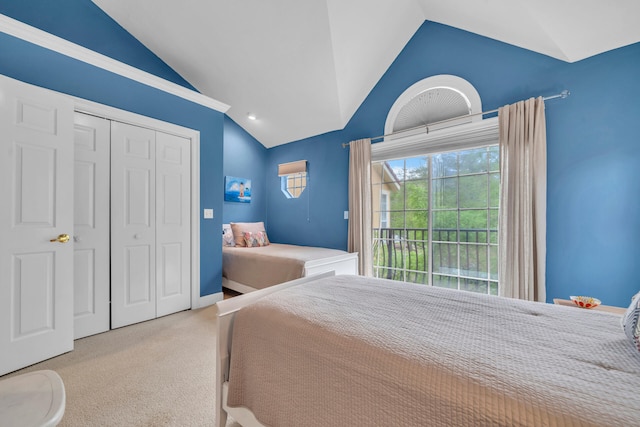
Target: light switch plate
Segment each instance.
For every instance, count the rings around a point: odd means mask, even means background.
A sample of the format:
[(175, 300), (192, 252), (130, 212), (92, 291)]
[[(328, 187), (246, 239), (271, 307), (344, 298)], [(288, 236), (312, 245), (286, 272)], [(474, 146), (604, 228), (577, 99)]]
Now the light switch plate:
[(347, 220), (348, 220), (348, 217), (349, 211), (344, 211), (344, 219)]
[(214, 217), (214, 213), (213, 209), (204, 209), (204, 219), (213, 219)]

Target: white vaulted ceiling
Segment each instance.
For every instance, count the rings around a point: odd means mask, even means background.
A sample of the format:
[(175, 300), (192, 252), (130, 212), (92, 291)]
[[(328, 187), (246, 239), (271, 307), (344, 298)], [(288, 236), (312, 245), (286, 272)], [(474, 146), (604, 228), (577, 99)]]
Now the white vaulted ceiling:
[[(573, 62), (613, 49), (640, 41), (640, 26), (635, 22), (640, 14), (640, 2), (636, 0), (615, 0), (608, 2), (596, 0), (271, 0), (92, 0), (102, 9), (202, 93), (231, 106), (227, 114), (265, 146), (270, 147), (343, 128), (359, 106), (411, 37), (425, 20), (446, 24), (569, 62)], [(258, 119), (250, 122), (247, 113), (254, 113)]]

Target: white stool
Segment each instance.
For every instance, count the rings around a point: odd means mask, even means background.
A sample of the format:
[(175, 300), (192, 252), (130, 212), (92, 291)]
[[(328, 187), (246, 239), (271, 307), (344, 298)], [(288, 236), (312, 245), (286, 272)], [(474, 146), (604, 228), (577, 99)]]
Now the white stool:
[(41, 427), (56, 426), (62, 418), (64, 413), (66, 400), (64, 385), (62, 379), (56, 372), (49, 370), (41, 370), (11, 377), (0, 381), (0, 425), (4, 427)]

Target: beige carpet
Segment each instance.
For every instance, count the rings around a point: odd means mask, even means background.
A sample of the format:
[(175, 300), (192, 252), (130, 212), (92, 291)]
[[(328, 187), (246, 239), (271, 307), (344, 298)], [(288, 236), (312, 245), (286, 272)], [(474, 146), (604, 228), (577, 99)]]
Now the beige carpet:
[[(49, 369), (56, 371), (63, 379), (67, 398), (66, 411), (60, 426), (213, 426), (215, 418), (214, 398), (216, 311), (215, 305), (201, 309), (182, 312), (161, 318), (114, 330), (75, 341), (74, 351), (43, 362), (6, 376), (7, 377), (34, 370)], [(229, 420), (227, 427), (240, 427), (236, 422)]]

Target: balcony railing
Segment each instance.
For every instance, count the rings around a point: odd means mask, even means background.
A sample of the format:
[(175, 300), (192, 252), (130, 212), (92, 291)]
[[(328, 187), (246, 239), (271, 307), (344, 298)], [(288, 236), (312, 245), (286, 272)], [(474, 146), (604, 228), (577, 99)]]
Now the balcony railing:
[[(432, 229), (433, 248), (432, 253), (432, 285), (471, 290), (486, 293), (497, 293), (497, 261), (497, 257), (496, 230), (478, 229), (441, 229)], [(429, 246), (428, 229), (377, 228), (373, 230), (374, 244), (374, 273), (378, 277), (424, 284), (428, 283), (429, 259)]]

